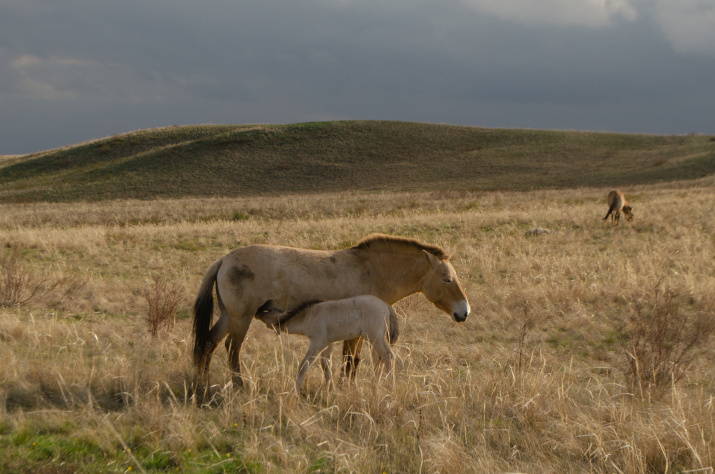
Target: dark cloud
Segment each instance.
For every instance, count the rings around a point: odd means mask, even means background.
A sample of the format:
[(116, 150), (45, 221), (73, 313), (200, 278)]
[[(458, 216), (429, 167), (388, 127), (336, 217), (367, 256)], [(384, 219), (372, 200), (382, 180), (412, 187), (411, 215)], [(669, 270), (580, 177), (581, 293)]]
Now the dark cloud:
[[(715, 97), (711, 93), (711, 78), (715, 76), (715, 59), (700, 36), (688, 38), (686, 26), (691, 22), (696, 33), (708, 30), (676, 8), (646, 8), (637, 1), (605, 2), (619, 7), (592, 21), (594, 1), (561, 17), (542, 11), (537, 19), (514, 13), (514, 1), (492, 8), (489, 0), (440, 2), (274, 1), (187, 1), (118, 2), (7, 0), (0, 23), (0, 154), (28, 153), (137, 129), (178, 124), (289, 122), (341, 119), (386, 119), (501, 127), (553, 128), (658, 133), (715, 132)], [(559, 1), (551, 0), (544, 8), (558, 8)]]

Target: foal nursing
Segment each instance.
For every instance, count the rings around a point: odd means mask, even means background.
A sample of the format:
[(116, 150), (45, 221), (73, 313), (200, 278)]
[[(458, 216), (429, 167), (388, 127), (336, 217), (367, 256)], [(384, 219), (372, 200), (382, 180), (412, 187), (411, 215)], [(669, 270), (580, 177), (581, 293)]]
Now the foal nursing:
[(333, 342), (355, 339), (361, 337), (367, 339), (372, 346), (374, 356), (385, 366), (389, 375), (393, 362), (393, 354), (385, 339), (387, 334), (390, 344), (397, 341), (399, 333), (397, 316), (392, 306), (372, 295), (364, 295), (355, 297), (331, 301), (312, 301), (304, 303), (289, 312), (275, 307), (271, 299), (258, 309), (255, 317), (277, 332), (284, 332), (306, 336), (311, 340), (308, 350), (299, 366), (299, 371), (296, 381), (296, 388), (299, 392), (308, 368), (318, 356), (329, 390), (333, 388), (330, 366), (330, 350)]

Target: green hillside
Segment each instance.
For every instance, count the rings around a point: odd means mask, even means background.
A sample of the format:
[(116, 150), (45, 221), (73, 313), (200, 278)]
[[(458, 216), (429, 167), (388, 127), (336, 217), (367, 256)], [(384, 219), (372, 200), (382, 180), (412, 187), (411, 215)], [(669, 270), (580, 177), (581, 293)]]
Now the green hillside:
[(698, 178), (715, 173), (715, 138), (701, 135), (670, 136), (554, 131), (492, 129), (416, 123), (365, 121), (346, 121), (277, 125), (219, 125), (185, 126), (139, 131), (41, 153), (0, 160), (0, 202), (59, 201), (196, 196), (239, 196), (321, 192), (353, 189), (374, 190), (516, 190), (589, 186), (617, 186)]

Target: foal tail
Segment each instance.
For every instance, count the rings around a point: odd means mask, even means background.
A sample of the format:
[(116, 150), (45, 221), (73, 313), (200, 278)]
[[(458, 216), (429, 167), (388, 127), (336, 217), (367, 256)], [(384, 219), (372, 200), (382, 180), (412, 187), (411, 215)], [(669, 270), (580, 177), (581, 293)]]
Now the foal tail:
[(388, 305), (390, 313), (389, 317), (388, 334), (388, 339), (390, 344), (394, 344), (397, 340), (399, 336), (398, 318), (396, 313), (394, 309), (391, 305)]
[(608, 218), (615, 209), (616, 208), (616, 204), (615, 199), (613, 205), (612, 203), (605, 217), (601, 219), (604, 221), (608, 219)]
[(222, 260), (220, 259), (212, 264), (208, 269), (201, 283), (197, 297), (194, 304), (194, 318), (193, 323), (194, 345), (193, 355), (194, 363), (199, 367), (205, 357), (205, 350), (209, 339), (209, 335), (213, 314), (213, 289)]

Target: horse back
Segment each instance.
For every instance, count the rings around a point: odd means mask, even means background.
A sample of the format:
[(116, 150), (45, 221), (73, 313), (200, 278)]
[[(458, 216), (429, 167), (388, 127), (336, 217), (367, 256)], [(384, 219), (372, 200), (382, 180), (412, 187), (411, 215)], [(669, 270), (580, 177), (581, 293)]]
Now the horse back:
[(234, 250), (223, 258), (223, 263), (217, 277), (217, 284), (222, 297), (246, 302), (250, 306), (257, 308), (271, 298), (279, 307), (290, 308), (309, 300), (332, 300), (354, 295), (358, 292), (369, 292), (363, 277), (365, 272), (359, 261), (342, 251), (325, 251), (266, 245), (253, 245)]
[(624, 206), (625, 201), (623, 193), (619, 190), (612, 190), (608, 195), (607, 201), (610, 208), (613, 209), (619, 210)]

